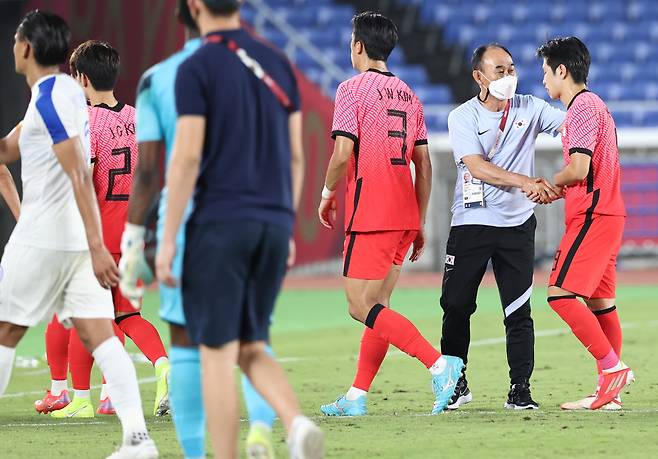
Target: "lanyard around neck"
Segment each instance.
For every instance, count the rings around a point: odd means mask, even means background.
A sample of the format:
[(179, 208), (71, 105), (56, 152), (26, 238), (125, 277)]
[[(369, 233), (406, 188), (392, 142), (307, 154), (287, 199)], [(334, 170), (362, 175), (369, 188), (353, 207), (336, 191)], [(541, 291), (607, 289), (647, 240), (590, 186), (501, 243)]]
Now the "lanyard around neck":
[(223, 44), (240, 59), (241, 62), (261, 81), (266, 85), (284, 108), (289, 112), (293, 110), (293, 105), (290, 99), (286, 93), (281, 87), (262, 67), (257, 61), (250, 57), (244, 49), (240, 48), (238, 44), (233, 40), (218, 34), (214, 34), (204, 37), (204, 44), (211, 43), (219, 43)]
[(494, 144), (490, 150), (486, 158), (487, 161), (491, 161), (491, 160), (497, 152), (506, 126), (511, 104), (511, 100), (508, 100), (505, 106), (502, 117), (500, 122), (499, 127)]

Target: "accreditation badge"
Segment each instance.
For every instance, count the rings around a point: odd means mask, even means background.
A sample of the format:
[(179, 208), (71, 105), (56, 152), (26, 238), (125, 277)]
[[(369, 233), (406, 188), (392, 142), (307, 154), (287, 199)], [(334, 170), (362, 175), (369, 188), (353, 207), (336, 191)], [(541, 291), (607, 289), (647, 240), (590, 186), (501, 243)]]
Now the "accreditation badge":
[(473, 177), (467, 167), (463, 165), (464, 169), (462, 177), (463, 203), (464, 208), (484, 207), (484, 185), (482, 181)]

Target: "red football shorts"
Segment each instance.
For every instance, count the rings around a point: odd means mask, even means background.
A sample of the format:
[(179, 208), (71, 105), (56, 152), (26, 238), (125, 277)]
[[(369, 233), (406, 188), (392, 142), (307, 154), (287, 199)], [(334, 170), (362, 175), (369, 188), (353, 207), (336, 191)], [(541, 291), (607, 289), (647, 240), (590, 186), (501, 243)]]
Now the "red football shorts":
[(344, 242), (343, 261), (343, 275), (349, 278), (371, 280), (380, 280), (385, 279), (392, 265), (402, 265), (404, 258), (419, 231), (411, 230), (367, 232), (362, 233), (352, 232), (347, 234)]
[[(115, 314), (118, 313), (133, 313), (138, 311), (132, 305), (128, 299), (123, 296), (118, 285), (111, 288)], [(112, 255), (118, 266), (118, 264), (122, 254), (113, 253)]]
[(549, 280), (549, 286), (555, 286), (571, 292), (581, 297), (597, 299), (606, 298), (616, 298), (616, 262), (621, 243), (625, 221), (625, 217), (615, 216), (598, 216), (592, 219), (583, 216), (574, 219), (568, 224), (555, 257), (553, 268)]

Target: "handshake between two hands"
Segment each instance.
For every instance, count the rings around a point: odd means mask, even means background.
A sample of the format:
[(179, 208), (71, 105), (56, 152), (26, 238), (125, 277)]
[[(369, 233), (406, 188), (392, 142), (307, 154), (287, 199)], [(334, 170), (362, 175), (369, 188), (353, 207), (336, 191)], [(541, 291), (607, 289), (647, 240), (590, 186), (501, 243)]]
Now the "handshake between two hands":
[(543, 204), (549, 204), (563, 197), (566, 189), (566, 187), (552, 184), (544, 178), (540, 177), (530, 178), (524, 183), (521, 189), (528, 199), (536, 203)]

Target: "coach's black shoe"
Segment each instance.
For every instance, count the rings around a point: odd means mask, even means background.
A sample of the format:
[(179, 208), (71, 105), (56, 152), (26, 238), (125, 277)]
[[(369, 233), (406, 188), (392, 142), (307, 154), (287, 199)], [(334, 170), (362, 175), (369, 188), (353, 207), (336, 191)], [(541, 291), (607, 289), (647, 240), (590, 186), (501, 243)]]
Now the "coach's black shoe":
[(530, 384), (527, 382), (520, 382), (522, 383), (512, 384), (509, 392), (507, 401), (504, 406), (507, 409), (518, 410), (539, 409), (539, 405), (531, 398)]
[(454, 410), (458, 409), (462, 405), (464, 405), (472, 401), (472, 395), (467, 385), (467, 381), (465, 377), (465, 372), (462, 372), (462, 374), (458, 381), (453, 394), (446, 408), (449, 410)]

